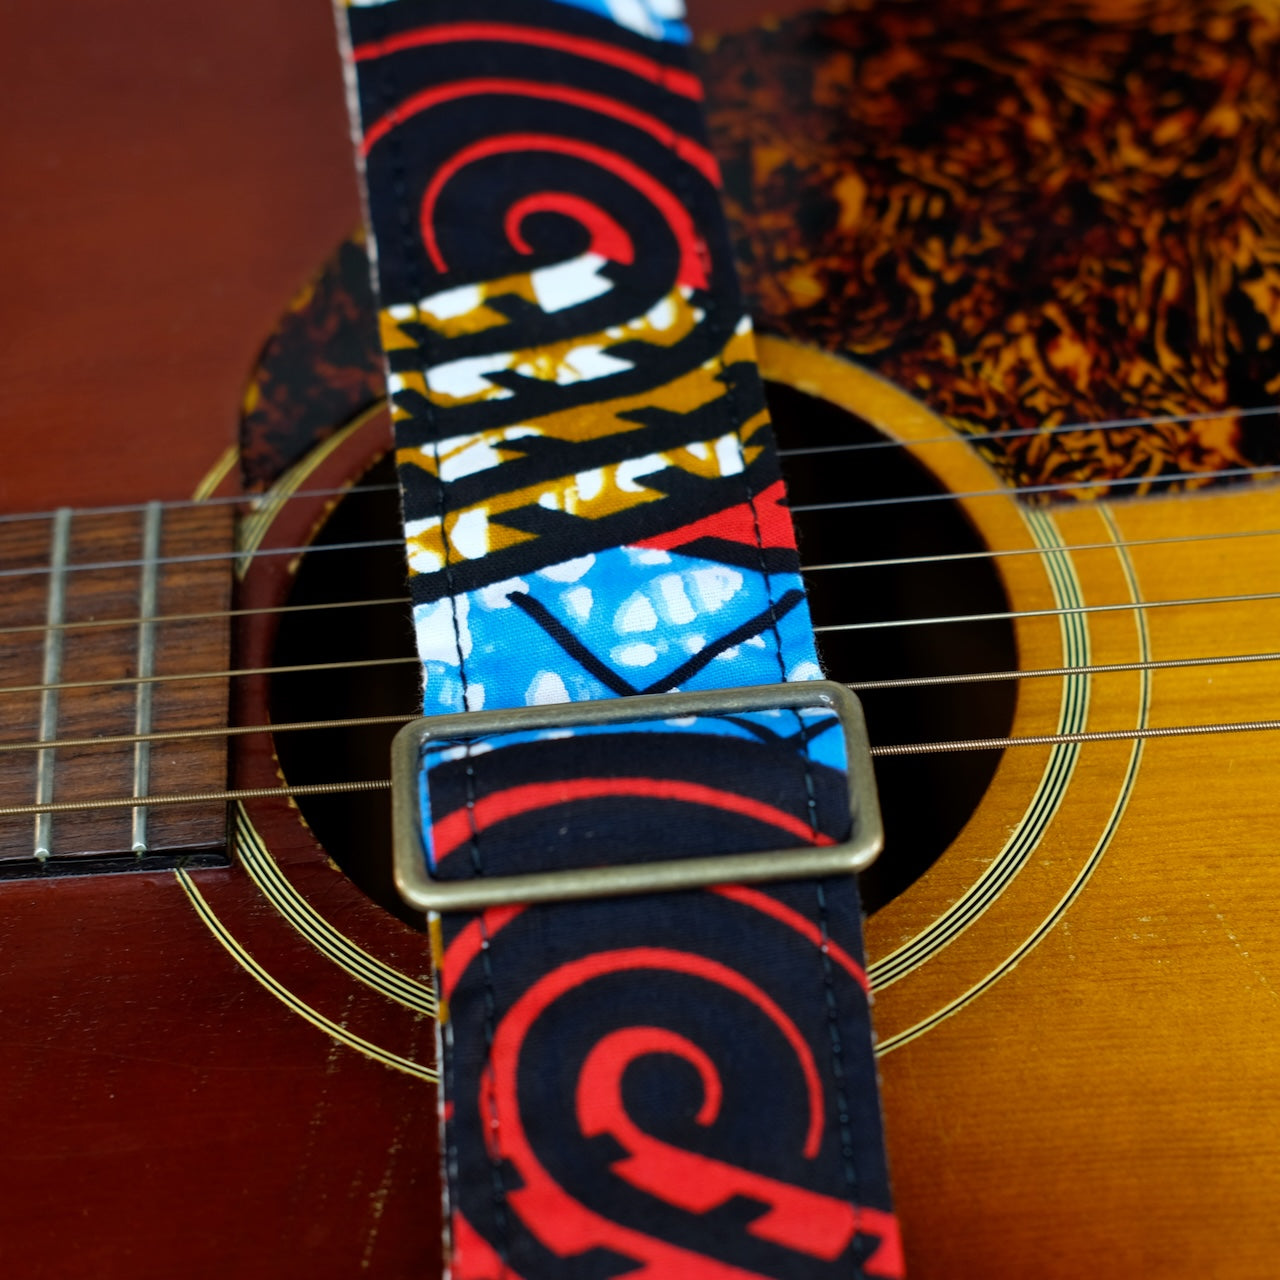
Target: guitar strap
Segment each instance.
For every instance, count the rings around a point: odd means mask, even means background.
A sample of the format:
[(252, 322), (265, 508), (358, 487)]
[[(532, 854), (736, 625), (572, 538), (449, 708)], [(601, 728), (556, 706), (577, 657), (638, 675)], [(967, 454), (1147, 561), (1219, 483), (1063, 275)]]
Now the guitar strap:
[[(706, 146), (677, 0), (393, 0), (344, 9), (340, 23), (365, 179), (427, 716), (450, 716), (413, 740), (409, 766), (409, 897), (444, 887), (464, 908), (430, 915), (439, 991), (442, 1149), (449, 1273), (458, 1280), (899, 1276), (902, 1262), (883, 1153), (855, 878), (812, 872), (804, 858), (879, 839), (851, 711), (818, 694), (821, 676), (772, 437), (719, 203), (717, 165)], [(706, 860), (732, 853), (737, 883), (721, 883)], [(703, 888), (663, 891), (694, 865)]]

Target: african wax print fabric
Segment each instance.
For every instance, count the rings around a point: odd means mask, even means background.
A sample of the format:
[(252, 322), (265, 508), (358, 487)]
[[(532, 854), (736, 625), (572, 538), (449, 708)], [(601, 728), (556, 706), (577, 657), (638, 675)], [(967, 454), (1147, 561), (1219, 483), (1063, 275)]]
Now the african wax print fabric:
[[(403, 499), (411, 591), (428, 715), (821, 678), (790, 519), (719, 203), (717, 165), (706, 146), (682, 18), (672, 0), (397, 0), (345, 10)], [(899, 1276), (902, 1265), (881, 1139), (856, 882), (841, 878), (455, 913), (432, 921), (441, 1001), (442, 1139), (450, 1274), (462, 1280), (510, 1278)], [(834, 713), (816, 708), (509, 733), (427, 746), (420, 779), (425, 842), (433, 874), (448, 879), (840, 842), (850, 829), (843, 740)]]

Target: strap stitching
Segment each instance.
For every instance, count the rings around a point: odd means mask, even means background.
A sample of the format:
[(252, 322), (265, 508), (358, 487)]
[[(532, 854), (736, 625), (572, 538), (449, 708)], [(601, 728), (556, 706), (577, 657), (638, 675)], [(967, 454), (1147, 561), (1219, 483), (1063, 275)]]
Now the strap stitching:
[[(827, 903), (823, 881), (818, 881), (816, 891), (821, 938), (822, 978), (831, 1047), (831, 1076), (835, 1088), (841, 1141), (842, 1164), (850, 1202), (857, 1209), (859, 1183), (844, 1066), (844, 1050), (839, 1021), (839, 1010), (835, 994), (833, 968), (830, 956)], [(728, 379), (723, 347), (717, 358), (718, 375), (726, 384), (732, 419), (738, 423), (734, 431), (743, 468), (744, 487), (752, 519), (760, 572), (764, 580), (781, 682), (787, 682), (787, 675), (772, 579), (767, 566), (756, 493), (750, 482), (738, 385), (737, 379)], [(812, 757), (803, 719), (798, 709), (793, 711), (799, 732), (804, 764), (804, 775), (810, 826), (816, 837), (818, 832), (816, 795)], [(855, 1263), (857, 1276), (864, 1276), (862, 1259)]]
[[(816, 889), (821, 945), (822, 980), (831, 1046), (831, 1076), (836, 1094), (843, 1171), (850, 1202), (857, 1209), (859, 1180), (844, 1066), (844, 1049), (830, 953), (827, 904), (823, 881), (818, 881)], [(744, 434), (746, 423), (742, 421), (738, 381), (727, 378), (723, 347), (717, 359), (719, 377), (725, 380), (733, 420), (739, 422), (734, 431), (743, 468), (744, 487), (752, 517), (760, 573), (764, 580), (781, 682), (787, 682), (787, 674), (772, 579), (767, 566), (756, 492), (750, 483)], [(797, 723), (804, 764), (804, 778), (811, 831), (818, 835), (817, 806), (812, 757), (803, 719), (798, 709), (792, 711)], [(858, 1277), (864, 1276), (862, 1260), (858, 1259), (855, 1265)]]
[[(477, 913), (482, 939), (481, 953), (484, 989), (485, 1076), (490, 1088), (491, 1141), (485, 1142), (491, 1168), (493, 1205), (499, 1236), (497, 1251), (505, 1274), (509, 1271), (510, 1229), (500, 1151), (500, 1122), (493, 1088), (492, 1048), (496, 1025), (496, 1003), (489, 935), (483, 913)], [(448, 595), (465, 710), (469, 706), (468, 681), (452, 562), (452, 546), (447, 529), (448, 487), (442, 475), (438, 420), (430, 392), (431, 353), (424, 338), (417, 342), (424, 385), (425, 418), (430, 436), (439, 496), (440, 531), (446, 587)], [(405, 269), (413, 290), (415, 315), (421, 323), (418, 301), (425, 295), (426, 284), (412, 233), (406, 167), (394, 127), (388, 137), (393, 206), (396, 210)], [(477, 876), (483, 874), (475, 816), (476, 782), (470, 744), (466, 744), (467, 811), (471, 832), (471, 858)], [(389, 57), (376, 61), (385, 111), (394, 119), (398, 106)], [(455, 1126), (445, 1125), (449, 1133), (446, 1154), (446, 1171), (456, 1186), (461, 1178)], [(456, 1084), (456, 1053), (449, 1052), (448, 1078)], [(382, 37), (385, 41), (390, 31), (389, 14), (384, 12)], [(454, 1038), (449, 1026), (445, 1050), (449, 1049)]]
[[(831, 1073), (835, 1086), (841, 1144), (842, 1165), (850, 1202), (857, 1210), (859, 1180), (856, 1162), (856, 1152), (844, 1065), (844, 1047), (840, 1029), (840, 1014), (836, 996), (833, 969), (829, 947), (828, 909), (824, 882), (820, 880), (817, 884), (817, 898), (821, 939), (822, 975), (831, 1048)], [(856, 1260), (856, 1274), (860, 1277), (864, 1275), (862, 1258)]]

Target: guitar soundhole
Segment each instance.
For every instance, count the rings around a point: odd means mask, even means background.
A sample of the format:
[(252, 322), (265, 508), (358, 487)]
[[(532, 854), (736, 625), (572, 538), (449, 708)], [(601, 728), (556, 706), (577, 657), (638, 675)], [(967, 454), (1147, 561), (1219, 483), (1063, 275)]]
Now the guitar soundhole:
[[(806, 571), (812, 611), (818, 628), (847, 623), (898, 623), (956, 614), (1001, 613), (1010, 606), (988, 558), (937, 561), (929, 557), (985, 549), (955, 502), (939, 500), (796, 513), (802, 561), (806, 566), (911, 558), (915, 564)], [(944, 494), (943, 487), (902, 448), (882, 447), (815, 453), (789, 452), (842, 445), (883, 445), (884, 438), (848, 411), (786, 387), (770, 384), (769, 396), (793, 506)], [(862, 881), (866, 908), (871, 913), (913, 884), (952, 842), (980, 800), (1000, 759), (995, 751), (878, 759), (876, 770), (886, 829), (886, 852)], [(1013, 628), (1002, 621), (875, 626), (819, 633), (819, 647), (830, 678), (853, 682), (1015, 668)], [(861, 691), (873, 744), (1007, 735), (1012, 722), (1016, 687), (1010, 682)], [(275, 722), (415, 712), (419, 679), (414, 662), (278, 674), (272, 681), (271, 714)], [(400, 904), (390, 878), (390, 806), (385, 793), (301, 799), (303, 816), (331, 856), (364, 892), (404, 920), (417, 918)], [(362, 610), (284, 613), (274, 654), (276, 665), (412, 657), (413, 637), (405, 607), (384, 605)], [(278, 735), (275, 748), (290, 783), (385, 776), (395, 724)], [(318, 550), (301, 558), (289, 604), (399, 596), (404, 592), (403, 558), (396, 544), (384, 548)], [(399, 509), (393, 492), (353, 493), (339, 503), (313, 542), (316, 548), (399, 538)], [(389, 458), (378, 463), (363, 480), (372, 485), (395, 479)]]

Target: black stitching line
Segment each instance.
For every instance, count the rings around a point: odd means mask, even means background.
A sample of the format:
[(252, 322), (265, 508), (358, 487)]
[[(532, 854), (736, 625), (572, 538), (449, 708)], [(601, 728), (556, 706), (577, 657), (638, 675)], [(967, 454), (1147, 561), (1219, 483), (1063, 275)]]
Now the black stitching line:
[[(858, 1180), (855, 1151), (844, 1069), (844, 1048), (840, 1032), (831, 960), (829, 953), (826, 897), (823, 883), (818, 881), (817, 891), (824, 991), (832, 1050), (832, 1074), (837, 1100), (844, 1174), (851, 1204), (856, 1208)], [(772, 583), (765, 556), (756, 494), (753, 490), (746, 458), (745, 422), (737, 422), (735, 432), (744, 469), (743, 477), (759, 558), (759, 570), (765, 580), (781, 682), (787, 682), (779, 625), (780, 618), (775, 611)], [(817, 836), (817, 808), (812, 759), (804, 720), (798, 708), (794, 713), (803, 750), (805, 784), (811, 831)], [(727, 380), (731, 407), (735, 422), (740, 417), (738, 383)], [(721, 378), (725, 378), (726, 372), (722, 348), (718, 361)], [(865, 1276), (861, 1258), (855, 1264), (858, 1277)]]
[[(831, 1046), (831, 1072), (835, 1085), (841, 1145), (842, 1167), (850, 1201), (856, 1210), (858, 1206), (858, 1178), (852, 1120), (847, 1091), (843, 1040), (840, 1031), (839, 1010), (836, 997), (833, 968), (829, 950), (828, 912), (824, 881), (818, 881), (817, 886), (823, 981), (827, 1014), (828, 1029)], [(855, 1263), (857, 1276), (864, 1276), (863, 1259), (857, 1258)]]
[[(439, 448), (439, 425), (429, 393), (430, 352), (423, 338), (417, 344), (420, 353), (426, 405), (424, 415), (431, 437), (439, 494), (439, 514), (445, 577), (465, 709), (468, 703), (468, 683), (451, 562), (452, 550), (446, 523), (448, 505), (447, 486), (442, 477)], [(407, 175), (395, 127), (388, 134), (393, 207), (397, 213), (405, 272), (414, 300), (415, 313), (427, 287), (417, 265), (407, 187)], [(495, 1148), (485, 1143), (491, 1169), (493, 1209), (499, 1237), (496, 1248), (505, 1274), (510, 1268), (510, 1227), (501, 1161), (495, 1149), (500, 1127), (495, 1098), (490, 1112)], [(491, 1083), (493, 1075), (492, 1050), (496, 1027), (496, 1002), (488, 931), (483, 913), (477, 914), (482, 940), (481, 950), (484, 991), (485, 1076)], [(471, 759), (471, 742), (464, 744), (467, 762), (467, 808), (471, 834), (471, 856), (476, 875), (483, 875), (475, 816), (475, 774)], [(385, 108), (397, 125), (397, 94), (389, 67), (390, 59), (383, 56), (376, 62)], [(455, 1135), (451, 1134), (447, 1161), (456, 1174), (460, 1171)], [(385, 41), (390, 31), (389, 15), (384, 12), (382, 37)], [(449, 1074), (456, 1082), (456, 1065), (451, 1061)]]
[[(858, 1179), (844, 1067), (844, 1048), (840, 1032), (831, 960), (829, 953), (826, 897), (823, 882), (819, 880), (817, 887), (824, 989), (832, 1051), (832, 1074), (837, 1100), (845, 1181), (851, 1203), (856, 1210)], [(743, 464), (743, 481), (752, 518), (760, 571), (765, 581), (781, 681), (786, 682), (787, 676), (771, 580), (766, 561), (756, 495), (752, 487), (746, 457), (745, 422), (740, 422), (739, 390), (736, 380), (726, 380), (735, 431)], [(794, 712), (803, 749), (805, 782), (811, 829), (817, 834), (816, 796), (807, 727), (797, 708)], [(723, 347), (718, 360), (720, 378), (726, 379)], [(855, 1264), (857, 1275), (862, 1278), (865, 1274), (860, 1258)], [(797, 592), (799, 599), (803, 599), (803, 592)]]
[[(857, 1209), (859, 1184), (844, 1061), (844, 1046), (839, 1023), (839, 1011), (835, 995), (833, 968), (829, 952), (829, 935), (826, 896), (823, 881), (818, 881), (816, 887), (821, 942), (822, 980), (831, 1048), (831, 1074), (837, 1101), (843, 1173), (850, 1202)], [(792, 711), (798, 726), (798, 735), (803, 752), (805, 785), (811, 830), (817, 835), (816, 795), (813, 774), (813, 764), (805, 722), (799, 708)], [(771, 609), (773, 604), (772, 586), (765, 562), (763, 544), (755, 498), (744, 475), (761, 564), (759, 569), (765, 578)], [(782, 682), (787, 680), (778, 620), (775, 616), (772, 624)], [(864, 1277), (862, 1258), (855, 1260), (856, 1276)], [(745, 467), (745, 447), (740, 426), (737, 433)]]
[(788, 743), (799, 745), (802, 741), (806, 747), (822, 735), (838, 727), (840, 722), (837, 716), (833, 716), (805, 724), (801, 730), (785, 739)]
[[(773, 593), (772, 576), (769, 572), (766, 560), (757, 502), (758, 495), (752, 488), (746, 462), (745, 423), (741, 423), (735, 431), (744, 468), (743, 479), (753, 523), (753, 531), (759, 558), (759, 571), (764, 580), (769, 604), (770, 626), (774, 636), (776, 654), (781, 682), (788, 682), (780, 633), (780, 619), (805, 597), (802, 590), (794, 589), (788, 592), (776, 604)], [(809, 739), (804, 735), (805, 723), (800, 709), (793, 709), (802, 748), (806, 797), (810, 828), (816, 838), (818, 834), (817, 805), (812, 759), (809, 749)], [(736, 400), (738, 394), (736, 381), (731, 384), (730, 394)], [(794, 597), (787, 609), (781, 611), (779, 606)]]

